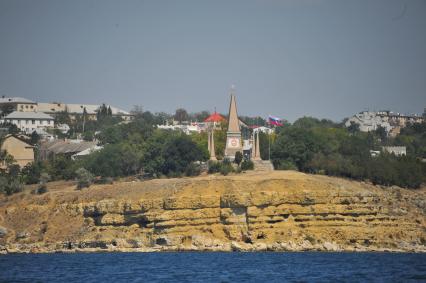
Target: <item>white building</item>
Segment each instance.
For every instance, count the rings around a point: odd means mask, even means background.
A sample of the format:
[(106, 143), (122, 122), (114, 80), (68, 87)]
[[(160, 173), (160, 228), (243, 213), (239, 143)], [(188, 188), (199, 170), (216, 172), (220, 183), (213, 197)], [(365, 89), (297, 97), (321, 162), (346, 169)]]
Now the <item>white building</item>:
[[(44, 103), (38, 102), (38, 111), (53, 115), (57, 113), (65, 111), (69, 113), (72, 118), (76, 115), (81, 115), (85, 112), (89, 119), (95, 119), (97, 113), (101, 106), (102, 105), (82, 104), (78, 104), (58, 103), (54, 102), (50, 103)], [(112, 116), (120, 117), (124, 120), (131, 120), (134, 116), (128, 112), (110, 105), (105, 105), (106, 107), (111, 109)]]
[(203, 125), (199, 125), (198, 123), (193, 123), (189, 125), (157, 125), (157, 128), (161, 129), (170, 130), (179, 130), (183, 132), (188, 135), (189, 135), (192, 133), (198, 133), (202, 132), (204, 128), (203, 129), (204, 124), (203, 122)]
[(406, 147), (404, 146), (385, 146), (381, 149), (385, 152), (396, 155), (397, 156), (405, 156), (406, 154)]
[(37, 129), (41, 129), (54, 128), (54, 118), (44, 113), (40, 112), (26, 112), (14, 111), (2, 119), (2, 122), (6, 123), (10, 123), (16, 125), (21, 131), (27, 133), (25, 134), (30, 134)]
[(383, 129), (384, 127), (388, 133), (392, 128), (392, 127), (387, 119), (375, 112), (365, 111), (362, 112), (358, 113), (353, 116), (346, 121), (345, 126), (348, 127), (353, 123), (358, 124), (359, 126), (359, 130), (363, 132), (368, 132), (377, 130), (380, 125)]
[(395, 136), (399, 134), (401, 129), (405, 127), (410, 124), (416, 123), (420, 123), (425, 121), (426, 116), (424, 117), (415, 114), (411, 115), (405, 115), (400, 113), (396, 113), (389, 111), (381, 111), (377, 112), (367, 111), (363, 111), (353, 116), (346, 121), (345, 126), (348, 127), (353, 123), (358, 124), (360, 131), (364, 132), (368, 132), (377, 130), (380, 126), (385, 129), (390, 136)]
[(253, 132), (256, 133), (260, 131), (260, 132), (270, 135), (273, 133), (274, 133), (274, 129), (269, 128), (264, 126), (259, 126), (261, 127), (257, 127), (253, 129)]
[[(72, 119), (79, 115), (83, 115), (84, 112), (87, 115), (88, 119), (96, 119), (96, 115), (101, 106), (102, 105), (86, 104), (72, 104), (57, 102), (47, 103), (39, 102), (35, 102), (25, 98), (19, 97), (8, 97), (2, 96), (0, 99), (0, 109), (11, 111), (28, 112), (43, 112), (47, 114), (54, 115), (60, 112), (67, 111)], [(110, 105), (105, 105), (106, 107), (111, 109), (111, 114), (116, 117), (120, 117), (124, 120), (132, 120), (134, 115), (126, 111)]]

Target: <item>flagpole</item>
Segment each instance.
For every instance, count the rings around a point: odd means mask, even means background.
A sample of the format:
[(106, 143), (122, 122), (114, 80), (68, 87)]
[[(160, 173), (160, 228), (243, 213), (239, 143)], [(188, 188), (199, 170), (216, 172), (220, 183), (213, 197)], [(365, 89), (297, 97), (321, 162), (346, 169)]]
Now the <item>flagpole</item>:
[(271, 133), (269, 131), (268, 135), (269, 139), (269, 159), (268, 159), (270, 162), (270, 152), (271, 154), (270, 147), (270, 137)]
[[(268, 159), (270, 162), (270, 131), (268, 134)], [(270, 123), (269, 122), (270, 126), (272, 129), (272, 124)], [(268, 123), (269, 121), (269, 119), (270, 115), (268, 115)]]

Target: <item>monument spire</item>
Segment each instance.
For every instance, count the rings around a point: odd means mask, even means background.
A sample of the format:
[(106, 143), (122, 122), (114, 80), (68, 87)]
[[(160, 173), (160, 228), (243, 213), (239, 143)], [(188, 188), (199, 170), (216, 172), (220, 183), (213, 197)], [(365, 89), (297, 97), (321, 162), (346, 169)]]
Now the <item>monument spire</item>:
[(232, 88), (231, 91), (231, 98), (229, 110), (228, 125), (228, 132), (240, 132), (239, 121), (237, 111), (236, 103), (236, 99)]
[(233, 160), (235, 156), (235, 153), (239, 151), (243, 154), (242, 143), (242, 139), (239, 121), (238, 115), (237, 111), (236, 100), (234, 93), (234, 88), (232, 85), (230, 96), (230, 103), (228, 119), (228, 124), (227, 137), (225, 151), (225, 157), (231, 160)]

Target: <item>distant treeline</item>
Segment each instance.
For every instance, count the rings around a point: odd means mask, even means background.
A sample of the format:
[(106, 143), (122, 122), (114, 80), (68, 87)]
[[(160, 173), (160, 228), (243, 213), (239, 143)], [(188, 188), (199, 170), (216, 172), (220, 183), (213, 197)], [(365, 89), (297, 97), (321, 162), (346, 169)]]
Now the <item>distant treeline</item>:
[[(260, 134), (261, 153), (262, 159), (269, 159), (269, 154), (277, 171), (291, 169), (310, 173), (337, 176), (368, 181), (382, 185), (394, 185), (410, 188), (418, 188), (425, 180), (426, 164), (421, 161), (426, 159), (426, 123), (409, 125), (395, 138), (387, 137), (386, 132), (381, 128), (374, 132), (366, 133), (360, 132), (356, 126), (347, 128), (340, 124), (327, 120), (304, 117), (291, 124), (287, 123), (270, 136)], [(102, 180), (109, 180), (113, 178), (137, 175), (144, 178), (175, 177), (186, 175), (190, 176), (200, 174), (200, 169), (196, 161), (208, 161), (207, 133), (186, 135), (178, 131), (156, 129), (155, 125), (164, 120), (164, 113), (156, 114), (140, 111), (135, 116), (133, 121), (124, 123), (113, 117), (109, 117), (107, 113), (96, 121), (86, 122), (86, 130), (90, 132), (90, 137), (95, 136), (104, 148), (87, 156), (75, 161), (66, 155), (57, 155), (48, 160), (35, 162), (20, 170), (7, 153), (1, 153), (0, 160), (7, 165), (0, 173), (0, 191), (10, 194), (22, 190), (22, 184), (45, 183), (48, 175), (49, 180), (67, 180), (74, 179), (82, 174), (81, 167), (88, 171), (83, 174), (97, 176)], [(390, 154), (383, 153), (376, 157), (371, 157), (370, 150), (379, 150), (386, 145), (399, 145), (407, 147), (407, 156), (400, 157)], [(215, 135), (216, 155), (222, 159), (225, 145), (226, 129), (224, 125)], [(214, 169), (209, 172), (229, 173), (233, 167), (226, 163), (222, 169), (213, 164)], [(251, 168), (252, 165), (242, 162), (240, 168)], [(81, 129), (75, 125), (74, 130)], [(257, 122), (259, 118), (252, 118)]]
[[(369, 133), (360, 132), (356, 126), (348, 128), (328, 120), (320, 120), (308, 117), (296, 120), (293, 125), (286, 125), (279, 129), (276, 139), (271, 148), (271, 158), (276, 169), (296, 169), (304, 172), (345, 177), (360, 180), (369, 180), (375, 184), (386, 185), (395, 185), (410, 188), (418, 188), (426, 179), (426, 163), (422, 162), (426, 159), (426, 123), (410, 125), (401, 130), (401, 134), (394, 138), (388, 137), (385, 130), (381, 128)], [(370, 150), (381, 151), (382, 146), (407, 146), (407, 156), (399, 156), (383, 152), (375, 157), (370, 154)]]

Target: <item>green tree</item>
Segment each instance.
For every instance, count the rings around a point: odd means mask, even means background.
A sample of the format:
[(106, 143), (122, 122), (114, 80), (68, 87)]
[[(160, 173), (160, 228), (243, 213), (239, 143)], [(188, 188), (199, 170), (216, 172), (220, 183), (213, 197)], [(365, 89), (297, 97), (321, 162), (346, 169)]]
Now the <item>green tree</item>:
[(319, 151), (320, 147), (314, 135), (308, 130), (303, 128), (291, 127), (279, 134), (276, 141), (271, 149), (272, 158), (275, 168), (281, 168), (282, 164), (290, 163), (296, 165), (298, 169), (304, 171), (307, 167), (308, 162), (311, 160), (315, 153)]
[(379, 125), (375, 131), (374, 132), (379, 138), (381, 142), (385, 142), (387, 138), (388, 134), (386, 130), (387, 129)]
[(180, 122), (178, 123), (182, 123), (184, 121), (188, 121), (189, 116), (186, 110), (182, 108), (178, 108), (175, 113), (174, 118), (176, 120)]
[(180, 174), (184, 172), (186, 168), (191, 162), (203, 160), (205, 157), (202, 150), (191, 139), (191, 138), (184, 134), (179, 134), (181, 135), (171, 137), (166, 144), (163, 152), (164, 162), (163, 169), (163, 173), (167, 175), (174, 174)]
[(22, 168), (21, 173), (23, 177), (24, 182), (27, 184), (35, 184), (39, 182), (40, 177), (43, 170), (45, 170), (44, 165), (41, 161), (37, 161), (30, 163)]
[(30, 144), (35, 145), (37, 145), (40, 139), (40, 137), (35, 130), (33, 133), (32, 131), (30, 142)]
[(354, 134), (360, 131), (360, 126), (359, 124), (352, 121), (351, 122), (348, 128), (347, 128), (350, 133)]
[(249, 170), (253, 170), (254, 168), (254, 163), (250, 160), (243, 160), (241, 164), (241, 169), (244, 171)]
[(6, 116), (14, 111), (15, 111), (15, 109), (13, 105), (9, 104), (6, 104), (2, 105), (0, 109), (0, 113), (1, 117), (2, 117)]
[(71, 125), (71, 119), (68, 111), (65, 108), (65, 111), (61, 111), (56, 113), (55, 116), (55, 124), (64, 124)]
[(332, 127), (338, 127), (338, 124), (337, 124), (332, 121), (327, 119), (323, 119), (321, 120), (316, 118), (310, 117), (303, 117), (298, 119), (294, 122), (293, 126), (298, 128), (309, 129), (317, 127), (329, 128)]

